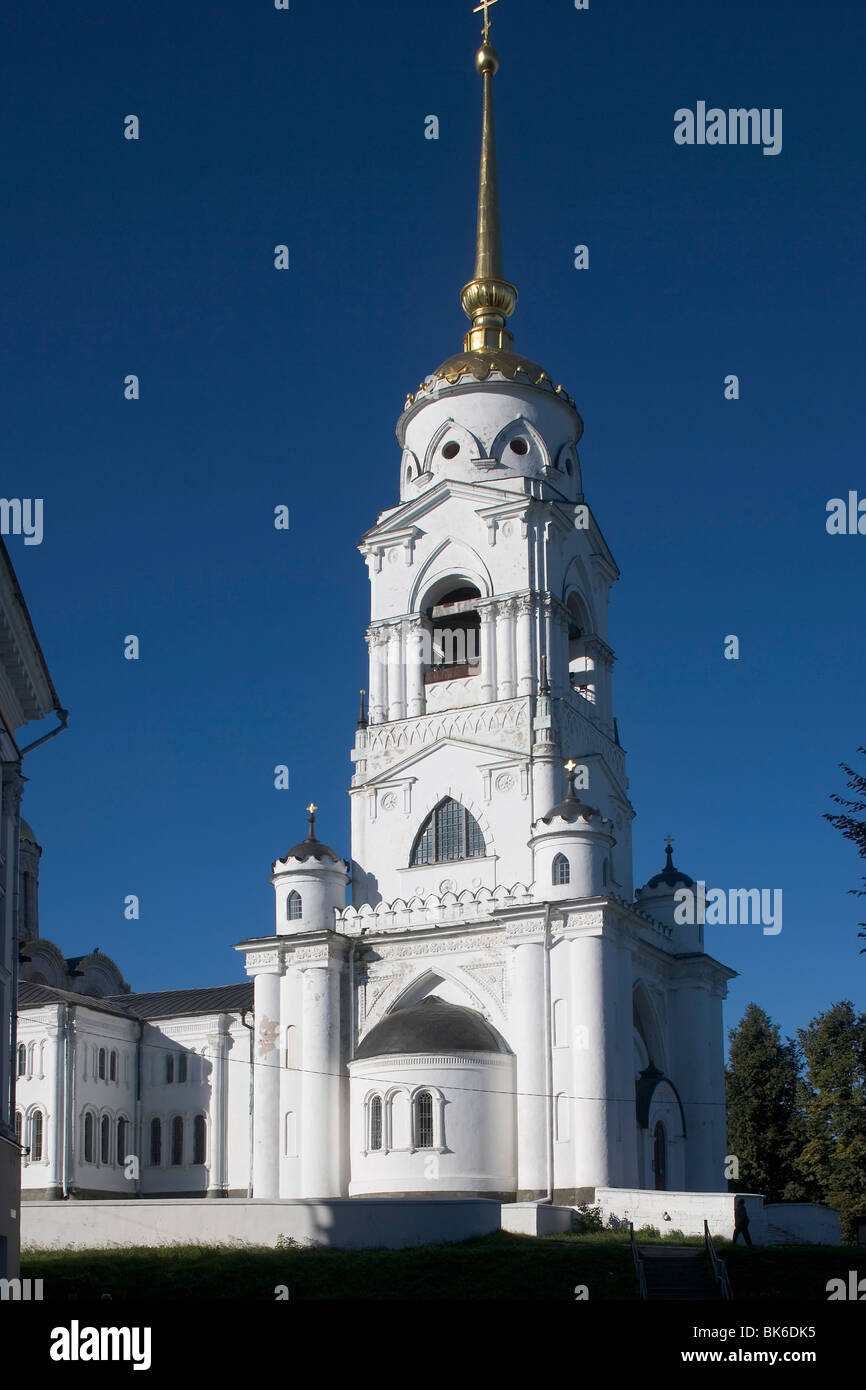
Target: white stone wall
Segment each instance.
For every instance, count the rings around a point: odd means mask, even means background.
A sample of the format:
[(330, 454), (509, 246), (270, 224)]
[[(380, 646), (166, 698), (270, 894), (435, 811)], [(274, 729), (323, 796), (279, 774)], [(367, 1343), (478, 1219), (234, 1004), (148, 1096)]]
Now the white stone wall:
[(824, 1205), (811, 1203), (767, 1203), (764, 1209), (767, 1222), (769, 1244), (818, 1244), (838, 1246), (841, 1242), (841, 1231), (838, 1211)]
[(493, 1232), (500, 1227), (500, 1204), (493, 1201), (435, 1199), (399, 1201), (354, 1199), (322, 1201), (249, 1201), (236, 1198), (218, 1202), (145, 1200), (138, 1202), (95, 1201), (73, 1203), (27, 1202), (22, 1213), (22, 1245), (29, 1250), (98, 1249), (181, 1244), (244, 1244), (276, 1247), (281, 1236), (305, 1244), (347, 1249), (378, 1247), (397, 1249), (428, 1244), (446, 1244)]
[(708, 1222), (711, 1236), (733, 1237), (734, 1198), (744, 1197), (750, 1222), (749, 1233), (755, 1246), (767, 1244), (767, 1219), (762, 1195), (712, 1192), (654, 1191), (630, 1189), (597, 1188), (594, 1203), (601, 1208), (605, 1227), (611, 1215), (620, 1220), (632, 1221), (636, 1230), (643, 1226), (652, 1226), (663, 1234), (677, 1229), (685, 1235), (703, 1235), (704, 1219)]

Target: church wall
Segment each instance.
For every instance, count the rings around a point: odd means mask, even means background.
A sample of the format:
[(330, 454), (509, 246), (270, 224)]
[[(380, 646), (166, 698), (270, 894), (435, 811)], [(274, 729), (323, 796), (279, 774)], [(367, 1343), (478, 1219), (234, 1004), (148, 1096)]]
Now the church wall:
[[(441, 745), (429, 751), (411, 765), (413, 783), (404, 796), (408, 811), (399, 804), (390, 810), (381, 806), (381, 786), (374, 819), (370, 818), (371, 800), (361, 791), (353, 796), (356, 836), (352, 847), (357, 861), (373, 875), (376, 890), (368, 880), (369, 901), (404, 899), (445, 891), (461, 892), (468, 889), (531, 882), (532, 865), (527, 839), (532, 810), (525, 756), (506, 757), (491, 750)], [(461, 802), (479, 822), (486, 839), (487, 855), (473, 859), (409, 866), (414, 841), (428, 815), (447, 794)]]
[[(146, 1196), (191, 1194), (218, 1197), (231, 1193), (246, 1195), (249, 1177), (249, 1034), (237, 1014), (177, 1018), (147, 1023), (142, 1044), (141, 1152), (141, 1194)], [(194, 1116), (207, 1117), (205, 1163), (194, 1163)], [(182, 1163), (174, 1163), (173, 1124), (176, 1117), (183, 1121)], [(159, 1119), (162, 1132), (158, 1163), (153, 1162), (151, 1122)], [(177, 1080), (182, 1056), (186, 1066), (186, 1080)], [(172, 1081), (168, 1081), (167, 1061), (172, 1058)]]
[(22, 1201), (36, 1195), (47, 1197), (57, 1195), (61, 1181), (58, 1126), (57, 1084), (58, 1062), (58, 1008), (52, 1007), (19, 1013), (17, 1041), (25, 1046), (27, 1058), (27, 1072), (17, 1077), (16, 1110), (23, 1116), (22, 1143), (27, 1147), (29, 1125), (33, 1112), (38, 1108), (43, 1114), (42, 1160), (36, 1161), (26, 1154), (21, 1157), (21, 1179)]
[[(509, 1200), (516, 1190), (514, 1060), (510, 1055), (467, 1052), (452, 1056), (397, 1056), (372, 1058), (350, 1064), (351, 1122), (351, 1172), (349, 1195), (459, 1195), (483, 1192)], [(413, 1146), (412, 1100), (419, 1090), (430, 1090), (434, 1101), (433, 1147), (422, 1149)], [(383, 1148), (377, 1152), (368, 1148), (368, 1104), (374, 1093), (383, 1099)]]
[[(28, 1199), (62, 1196), (65, 1144), (69, 1146), (66, 1163), (68, 1189), (72, 1195), (134, 1196), (134, 1187), (124, 1173), (124, 1155), (117, 1155), (117, 1119), (123, 1116), (128, 1122), (126, 1149), (131, 1152), (134, 1140), (134, 1060), (137, 1026), (134, 1022), (76, 1005), (70, 1011), (68, 1026), (72, 1075), (68, 1089), (64, 1073), (63, 1008), (56, 1006), (27, 1010), (19, 1015), (19, 1036), (28, 1046), (28, 1071), (31, 1041), (38, 1072), (19, 1083), (18, 1107), (26, 1116), (36, 1104), (45, 1112), (42, 1161), (25, 1158), (22, 1165), (22, 1194)], [(92, 1117), (93, 1135), (90, 1161), (85, 1158), (84, 1127), (86, 1114)], [(108, 1161), (103, 1161), (102, 1119), (108, 1118)], [(99, 1052), (105, 1053), (104, 1076), (100, 1074)], [(111, 1054), (115, 1056), (115, 1079), (111, 1079)]]

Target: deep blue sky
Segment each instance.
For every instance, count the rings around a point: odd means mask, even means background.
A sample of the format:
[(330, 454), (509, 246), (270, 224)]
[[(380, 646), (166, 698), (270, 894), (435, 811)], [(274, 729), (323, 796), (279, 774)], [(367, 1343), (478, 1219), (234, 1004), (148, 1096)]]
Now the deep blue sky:
[[(293, 2), (287, 13), (262, 0), (91, 5), (17, 6), (3, 21), (4, 48), (3, 495), (45, 498), (45, 542), (38, 548), (7, 540), (60, 696), (71, 712), (70, 731), (27, 758), (26, 812), (43, 844), (41, 931), (72, 955), (100, 945), (139, 990), (222, 983), (242, 976), (232, 942), (271, 930), (270, 862), (303, 834), (305, 803), (315, 797), (323, 839), (348, 853), (348, 755), (365, 667), (366, 571), (355, 545), (378, 511), (397, 501), (399, 452), (392, 432), (406, 393), (460, 344), (465, 324), (457, 294), (471, 273), (481, 96), (473, 65), (479, 22), (467, 0), (412, 5)], [(789, 1032), (843, 996), (865, 1004), (866, 958), (857, 954), (859, 859), (820, 816), (864, 740), (864, 537), (826, 535), (826, 500), (866, 486), (861, 425), (863, 368), (862, 4), (772, 0), (666, 4), (504, 0), (493, 12), (502, 68), (495, 82), (506, 266), (522, 297), (513, 322), (517, 349), (545, 365), (575, 398), (587, 425), (581, 452), (587, 495), (622, 571), (611, 607), (616, 706), (635, 808), (636, 882), (662, 867), (662, 836), (674, 834), (678, 864), (715, 885), (784, 889), (784, 931), (767, 938), (755, 926), (708, 929), (708, 949), (742, 973), (731, 986), (727, 1026), (755, 999)], [(783, 108), (783, 152), (675, 145), (673, 111), (697, 103)], [(141, 661), (122, 659), (124, 634), (140, 635)], [(141, 895), (141, 921), (123, 920), (125, 894)], [(574, 244), (590, 245), (590, 271), (572, 269)], [(141, 375), (141, 401), (123, 400), (123, 378)], [(271, 526), (278, 502), (292, 509), (288, 535)], [(292, 269), (274, 271), (273, 246), (290, 245)], [(273, 766), (290, 765), (291, 790), (273, 790)], [(741, 400), (723, 400), (723, 377), (740, 375)], [(740, 635), (741, 660), (722, 659), (727, 633)], [(127, 113), (141, 117), (141, 140), (122, 138)], [(424, 140), (424, 117), (440, 117), (439, 142)]]

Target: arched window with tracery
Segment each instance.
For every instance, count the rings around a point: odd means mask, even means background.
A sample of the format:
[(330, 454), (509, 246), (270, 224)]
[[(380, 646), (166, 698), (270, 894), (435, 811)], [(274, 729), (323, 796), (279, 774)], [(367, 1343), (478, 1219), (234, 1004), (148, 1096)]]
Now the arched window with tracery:
[(567, 859), (563, 854), (559, 853), (554, 857), (552, 868), (552, 881), (554, 885), (563, 885), (570, 883), (570, 867)]
[(26, 1067), (27, 1055), (25, 1043), (19, 1043), (17, 1049), (17, 1075), (23, 1078), (26, 1074)]
[(452, 798), (448, 797), (442, 800), (423, 824), (414, 844), (411, 859), (412, 866), (472, 858), (482, 856), (487, 852), (484, 837), (478, 823), (468, 810)]
[(425, 1090), (418, 1093), (415, 1098), (414, 1109), (415, 1149), (430, 1149), (434, 1148), (433, 1098), (431, 1093)]
[(382, 1150), (383, 1144), (383, 1105), (381, 1096), (376, 1095), (371, 1098), (369, 1108), (369, 1131), (368, 1148), (372, 1151)]
[(296, 890), (290, 892), (287, 901), (287, 920), (300, 920), (302, 917), (302, 900), (301, 896)]
[(42, 1111), (38, 1109), (32, 1113), (30, 1120), (29, 1161), (34, 1162), (41, 1161), (43, 1156), (44, 1119)]

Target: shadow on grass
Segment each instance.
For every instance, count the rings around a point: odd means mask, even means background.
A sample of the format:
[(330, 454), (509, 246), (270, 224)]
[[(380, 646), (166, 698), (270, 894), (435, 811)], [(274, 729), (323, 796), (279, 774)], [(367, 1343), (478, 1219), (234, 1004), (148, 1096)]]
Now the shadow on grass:
[[(502, 1232), (456, 1244), (395, 1251), (380, 1249), (349, 1251), (290, 1246), (278, 1250), (260, 1247), (184, 1246), (88, 1251), (24, 1252), (21, 1277), (43, 1279), (45, 1301), (97, 1300), (107, 1293), (114, 1300), (220, 1300), (275, 1301), (278, 1286), (286, 1286), (290, 1300), (414, 1301), (451, 1300), (574, 1301), (576, 1285), (586, 1286), (590, 1301), (636, 1301), (638, 1292), (627, 1232), (617, 1231), (535, 1238)], [(799, 1246), (744, 1249), (720, 1238), (715, 1245), (725, 1257), (736, 1300), (827, 1300), (826, 1283), (857, 1269), (859, 1279), (866, 1276), (866, 1248)], [(699, 1237), (681, 1242), (702, 1245)]]

